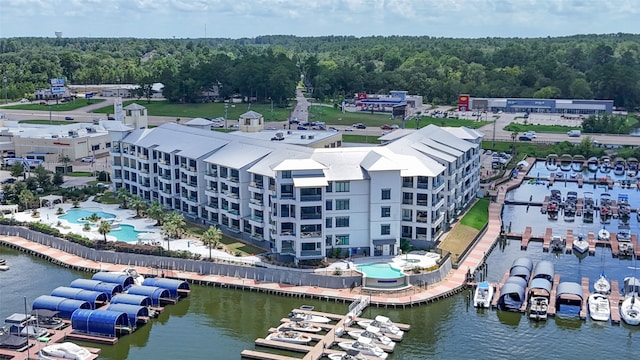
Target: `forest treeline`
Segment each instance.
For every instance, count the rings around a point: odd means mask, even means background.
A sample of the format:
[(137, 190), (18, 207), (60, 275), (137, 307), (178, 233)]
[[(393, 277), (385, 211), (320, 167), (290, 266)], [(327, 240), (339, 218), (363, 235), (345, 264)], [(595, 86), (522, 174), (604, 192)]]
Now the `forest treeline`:
[(497, 38), (463, 39), (400, 36), (359, 38), (346, 36), (305, 37), (285, 36), (267, 36), (239, 39), (150, 39), (116, 38), (14, 38), (0, 39), (0, 73), (7, 77), (7, 90), (9, 98), (16, 99), (32, 93), (37, 88), (47, 87), (49, 78), (66, 77), (70, 84), (141, 84), (143, 89), (155, 81), (165, 84), (165, 97), (174, 102), (202, 102), (201, 93), (217, 85), (225, 98), (236, 94), (282, 105), (294, 94), (295, 87), (301, 79), (312, 89), (315, 97), (337, 101), (358, 92), (387, 93), (391, 90), (406, 90), (410, 93), (422, 95), (425, 102), (439, 104), (454, 104), (461, 93), (479, 97), (521, 97), (544, 98), (613, 99), (616, 107), (635, 109), (640, 108), (640, 34), (608, 34), (545, 38)]

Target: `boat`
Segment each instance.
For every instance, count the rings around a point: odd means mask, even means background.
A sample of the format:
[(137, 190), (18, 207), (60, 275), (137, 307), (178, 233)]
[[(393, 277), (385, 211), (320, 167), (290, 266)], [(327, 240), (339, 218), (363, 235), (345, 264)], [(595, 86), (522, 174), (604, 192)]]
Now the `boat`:
[(598, 231), (598, 236), (597, 234), (598, 240), (606, 241), (609, 241), (610, 239), (610, 232), (604, 227)]
[(6, 264), (6, 260), (4, 259), (0, 259), (0, 271), (5, 271), (9, 270), (9, 266)]
[(277, 331), (270, 334), (265, 338), (267, 340), (278, 341), (296, 344), (308, 344), (312, 340), (310, 336), (294, 331)]
[(365, 329), (370, 326), (374, 326), (375, 327), (380, 328), (381, 332), (385, 333), (389, 333), (395, 335), (403, 335), (403, 331), (401, 330), (386, 317), (379, 315), (373, 320), (361, 320), (356, 323), (360, 326)]
[(626, 194), (619, 194), (618, 197), (618, 203), (617, 201), (618, 209), (618, 213), (620, 218), (623, 222), (627, 222), (629, 220), (631, 213), (631, 207), (629, 203), (629, 196)]
[(529, 311), (529, 318), (535, 320), (546, 320), (548, 315), (549, 298), (542, 296), (535, 296), (530, 299), (529, 304), (530, 304)]
[(70, 342), (64, 342), (62, 343), (55, 343), (44, 347), (38, 352), (39, 359), (66, 359), (83, 360), (92, 358), (92, 355), (87, 349)]
[(574, 157), (573, 155), (571, 167), (572, 171), (580, 173), (581, 172), (582, 172), (585, 161), (585, 157), (581, 155), (575, 155)]
[(591, 192), (584, 192), (583, 197), (584, 195), (583, 210), (583, 222), (587, 223), (591, 223), (593, 222), (594, 210), (594, 202), (593, 193)]
[(288, 330), (305, 332), (312, 333), (317, 333), (323, 330), (322, 328), (314, 324), (309, 322), (299, 321), (292, 321), (290, 322), (286, 322), (280, 325), (277, 329), (281, 331), (286, 331)]
[(522, 305), (525, 299), (525, 291), (528, 281), (518, 276), (510, 276), (500, 290), (500, 295), (497, 304), (501, 310), (519, 312)]
[(140, 274), (133, 268), (127, 268), (123, 270), (120, 272), (124, 273), (132, 278), (133, 278), (134, 282), (135, 285), (142, 286), (144, 281), (144, 277)]
[(324, 316), (312, 315), (312, 314), (295, 311), (294, 311), (289, 314), (289, 319), (292, 321), (301, 322), (324, 323), (328, 323), (332, 320)]
[(591, 318), (596, 321), (608, 321), (610, 317), (610, 305), (608, 297), (606, 295), (598, 293), (593, 294), (589, 295), (588, 300), (589, 313)]
[(360, 338), (355, 341), (347, 341), (339, 342), (338, 345), (341, 348), (346, 351), (352, 350), (353, 351), (357, 351), (361, 354), (366, 356), (384, 359), (389, 355), (373, 343), (372, 339), (368, 338)]
[(546, 168), (550, 171), (556, 171), (558, 168), (558, 156), (555, 154), (549, 154), (546, 159), (545, 164)]
[(365, 330), (358, 330), (348, 331), (349, 336), (356, 340), (362, 337), (372, 339), (374, 344), (389, 346), (395, 346), (394, 342), (388, 337), (381, 333), (380, 328), (372, 326), (368, 326)]
[(624, 160), (624, 159), (618, 157), (616, 158), (615, 159), (613, 167), (615, 169), (613, 170), (614, 174), (620, 176), (620, 175), (624, 175), (626, 170), (626, 164)]
[(26, 337), (18, 336), (4, 331), (0, 328), (0, 348), (5, 349), (24, 349), (28, 344), (28, 338)]
[(633, 256), (633, 248), (634, 244), (631, 240), (631, 230), (629, 225), (623, 224), (618, 226), (618, 231), (616, 237), (618, 241), (619, 252), (619, 256)]
[(35, 338), (45, 337), (49, 335), (49, 331), (47, 329), (37, 326), (35, 320), (33, 316), (22, 313), (15, 313), (5, 319), (5, 323), (8, 328), (8, 332), (14, 335)]
[(610, 293), (611, 289), (610, 283), (603, 271), (595, 282), (594, 285), (594, 289), (595, 293), (604, 294), (606, 295)]
[(635, 326), (640, 325), (640, 298), (635, 294), (625, 298), (625, 299), (620, 306), (620, 314), (623, 320), (629, 325)]
[(573, 160), (572, 156), (568, 154), (563, 154), (560, 158), (560, 170), (566, 172), (571, 171), (571, 168)]
[(573, 191), (569, 191), (565, 200), (563, 208), (564, 208), (564, 215), (565, 221), (569, 222), (573, 222), (575, 220), (575, 216), (577, 207), (577, 201), (578, 199), (577, 192)]
[(580, 235), (579, 235), (576, 241), (575, 239), (572, 245), (572, 246), (575, 251), (581, 254), (586, 253), (589, 249), (589, 244), (584, 238), (584, 236)]
[(336, 353), (328, 354), (327, 357), (331, 360), (367, 360), (367, 357), (363, 355), (358, 351), (354, 350), (347, 350), (346, 353)]
[(599, 162), (597, 157), (592, 157), (587, 160), (587, 167), (590, 172), (597, 172), (599, 166)]
[(479, 308), (489, 308), (494, 294), (494, 290), (492, 285), (488, 282), (481, 282), (477, 284), (474, 294), (474, 307)]
[(557, 251), (563, 251), (565, 247), (565, 241), (561, 236), (557, 235), (553, 235), (551, 239), (550, 245), (550, 249), (552, 252)]
[(560, 205), (562, 201), (562, 196), (560, 191), (555, 189), (551, 190), (551, 194), (549, 198), (549, 203), (547, 208), (547, 212), (549, 220), (556, 220), (558, 215), (558, 212), (560, 208)]
[(606, 156), (603, 156), (600, 160), (600, 172), (605, 173), (609, 173), (610, 171), (612, 166), (610, 157)]
[(633, 177), (637, 176), (638, 172), (638, 168), (639, 162), (638, 164), (638, 159), (631, 157), (627, 159), (627, 168), (628, 166), (627, 172), (627, 176), (629, 177)]
[(46, 309), (36, 309), (31, 312), (31, 315), (35, 318), (35, 322), (38, 326), (43, 328), (56, 330), (61, 328), (65, 326), (64, 321), (58, 317), (59, 312)]
[(610, 219), (612, 215), (611, 207), (612, 203), (611, 199), (611, 195), (607, 193), (602, 193), (600, 197), (600, 202), (599, 207), (600, 213), (601, 223), (605, 224), (610, 222)]

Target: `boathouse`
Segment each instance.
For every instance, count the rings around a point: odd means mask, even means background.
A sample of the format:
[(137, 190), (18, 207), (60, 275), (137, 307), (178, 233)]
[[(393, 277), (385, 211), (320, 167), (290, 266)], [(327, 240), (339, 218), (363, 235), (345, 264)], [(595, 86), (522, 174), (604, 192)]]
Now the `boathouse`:
[(114, 283), (102, 282), (102, 281), (86, 279), (77, 279), (71, 282), (70, 287), (74, 288), (78, 288), (87, 290), (98, 291), (104, 292), (110, 299), (116, 294), (123, 292), (123, 289), (121, 285)]
[(129, 330), (131, 327), (129, 321), (129, 317), (124, 312), (104, 310), (93, 310), (79, 309), (74, 311), (71, 317), (71, 324), (74, 331), (91, 335), (96, 335), (110, 337), (116, 337), (123, 330)]
[(149, 309), (144, 306), (125, 304), (119, 303), (121, 304), (111, 304), (105, 309), (110, 311), (123, 312), (127, 314), (129, 323), (134, 326), (139, 322), (146, 322), (149, 316)]
[(152, 306), (152, 299), (148, 296), (129, 294), (116, 294), (111, 298), (110, 303), (113, 304), (124, 304), (142, 306), (149, 307), (147, 306)]
[(91, 305), (89, 302), (81, 300), (70, 299), (63, 297), (45, 295), (41, 295), (34, 300), (32, 306), (32, 310), (39, 310), (41, 309), (54, 311), (58, 311), (61, 318), (70, 318), (73, 312), (79, 309), (91, 309)]
[(582, 302), (586, 300), (583, 297), (583, 292), (581, 284), (574, 282), (562, 282), (558, 284), (556, 296), (557, 309), (562, 305), (582, 306)]
[(507, 280), (501, 289), (498, 304), (499, 307), (504, 310), (515, 311), (519, 311), (520, 308), (525, 298), (525, 292), (527, 281), (521, 277), (517, 276), (510, 276)]
[(96, 273), (92, 276), (93, 280), (101, 281), (103, 282), (119, 284), (123, 289), (127, 289), (130, 286), (134, 284), (134, 279), (130, 276), (125, 273), (119, 272), (106, 272), (105, 271)]
[(89, 302), (92, 310), (103, 305), (109, 300), (107, 294), (103, 292), (97, 291), (88, 290), (77, 288), (67, 287), (61, 286), (54, 289), (50, 294), (51, 296), (62, 297), (70, 299), (81, 300)]
[(134, 286), (129, 287), (127, 294), (148, 296), (151, 300), (153, 306), (160, 306), (162, 301), (163, 302), (167, 300), (172, 300), (169, 290), (163, 288), (152, 286)]
[(552, 284), (555, 272), (555, 268), (554, 264), (550, 261), (546, 260), (542, 260), (537, 262), (534, 268), (533, 272), (532, 279), (539, 279), (537, 278), (545, 279)]
[(179, 280), (164, 278), (145, 278), (142, 284), (144, 286), (154, 286), (162, 288), (169, 290), (171, 297), (176, 298), (182, 297), (186, 297), (190, 292), (190, 288), (188, 282)]
[(525, 257), (521, 257), (514, 260), (510, 269), (509, 275), (512, 277), (519, 277), (525, 280), (525, 284), (529, 280), (533, 267), (533, 263), (531, 259)]

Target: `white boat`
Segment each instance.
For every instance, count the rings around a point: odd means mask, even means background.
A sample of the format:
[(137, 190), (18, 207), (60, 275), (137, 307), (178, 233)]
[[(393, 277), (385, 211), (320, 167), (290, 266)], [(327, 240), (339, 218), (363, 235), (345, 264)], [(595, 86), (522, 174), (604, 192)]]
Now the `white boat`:
[(328, 318), (323, 316), (308, 314), (310, 313), (306, 313), (294, 311), (293, 312), (289, 314), (289, 319), (292, 321), (297, 322), (301, 322), (324, 323), (329, 323), (331, 320)]
[(589, 243), (581, 236), (580, 236), (573, 242), (572, 246), (575, 251), (581, 254), (586, 253), (589, 249)]
[(548, 312), (549, 300), (546, 296), (535, 296), (530, 299), (529, 316), (530, 319), (539, 320), (546, 320), (548, 316)]
[(133, 278), (134, 282), (135, 285), (142, 286), (144, 279), (144, 277), (137, 272), (134, 268), (127, 268), (121, 271), (122, 272), (129, 276)]
[(370, 326), (363, 330), (358, 330), (348, 331), (349, 336), (356, 340), (362, 337), (372, 339), (374, 344), (379, 344), (387, 346), (394, 346), (394, 342), (388, 337), (381, 333), (380, 329), (374, 326)]
[(603, 272), (595, 282), (594, 285), (594, 290), (596, 293), (603, 294), (609, 294), (611, 290), (610, 282), (609, 281), (604, 274)]
[(604, 294), (594, 293), (589, 296), (588, 300), (589, 312), (591, 319), (598, 321), (608, 321), (610, 317), (610, 305), (608, 297)]
[(6, 264), (6, 260), (4, 259), (0, 259), (0, 271), (5, 271), (9, 270), (9, 266)]
[(322, 328), (314, 324), (309, 322), (299, 321), (292, 321), (290, 322), (286, 322), (282, 324), (278, 327), (278, 330), (283, 331), (289, 330), (306, 332), (311, 333), (316, 333), (322, 331)]
[(603, 227), (603, 228), (598, 231), (598, 240), (607, 241), (611, 240), (610, 239), (610, 232)]
[(381, 332), (386, 333), (390, 333), (396, 335), (403, 335), (403, 331), (401, 330), (390, 321), (389, 318), (379, 315), (373, 320), (363, 320), (356, 322), (359, 326), (365, 329), (370, 326), (373, 326), (381, 329)]
[(307, 335), (294, 331), (278, 331), (268, 335), (265, 340), (269, 340), (285, 342), (296, 344), (308, 344), (312, 339)]
[(627, 324), (635, 326), (640, 325), (640, 297), (639, 299), (635, 293), (630, 296), (626, 297), (620, 306), (620, 314), (622, 318)]
[(357, 351), (361, 354), (367, 356), (374, 357), (382, 359), (387, 359), (388, 354), (381, 349), (377, 346), (373, 344), (372, 340), (369, 338), (360, 338), (355, 341), (347, 341), (338, 343), (339, 347), (346, 351)]
[(88, 350), (73, 343), (69, 342), (65, 342), (61, 343), (56, 343), (43, 347), (38, 354), (39, 359), (67, 359), (82, 360), (89, 359), (93, 356)]
[(330, 360), (367, 360), (367, 357), (359, 353), (361, 352), (358, 351), (350, 350), (345, 353), (334, 353), (327, 355)]
[(596, 157), (592, 157), (588, 159), (587, 164), (588, 170), (591, 172), (597, 172), (599, 163), (598, 159)]
[(479, 308), (489, 308), (494, 294), (494, 290), (492, 285), (488, 282), (481, 282), (478, 283), (474, 293), (474, 307)]

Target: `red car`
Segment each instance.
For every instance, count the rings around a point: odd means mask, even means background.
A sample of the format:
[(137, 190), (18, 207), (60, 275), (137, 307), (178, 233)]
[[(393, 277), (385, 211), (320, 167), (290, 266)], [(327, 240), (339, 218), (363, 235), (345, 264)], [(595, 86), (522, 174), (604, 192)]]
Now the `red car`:
[(383, 130), (392, 130), (392, 127), (389, 125), (386, 124), (379, 127)]

